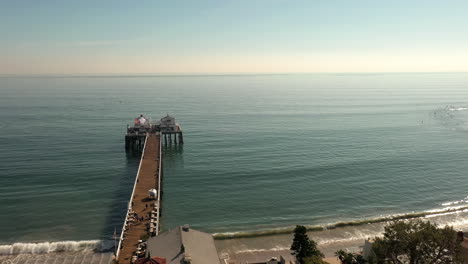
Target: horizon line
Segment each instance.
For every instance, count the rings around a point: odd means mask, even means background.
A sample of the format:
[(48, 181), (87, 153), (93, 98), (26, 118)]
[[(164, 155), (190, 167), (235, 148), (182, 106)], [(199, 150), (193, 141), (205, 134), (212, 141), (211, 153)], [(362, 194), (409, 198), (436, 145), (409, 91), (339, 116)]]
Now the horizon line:
[(363, 75), (396, 74), (445, 74), (468, 73), (468, 71), (413, 71), (409, 72), (390, 71), (386, 72), (384, 71), (380, 72), (376, 71), (377, 72), (283, 72), (261, 73), (109, 73), (87, 74), (11, 74), (0, 74), (0, 78), (16, 78), (20, 77), (31, 78), (79, 78), (94, 77), (98, 78), (109, 77), (189, 77), (228, 76), (261, 76), (284, 75)]

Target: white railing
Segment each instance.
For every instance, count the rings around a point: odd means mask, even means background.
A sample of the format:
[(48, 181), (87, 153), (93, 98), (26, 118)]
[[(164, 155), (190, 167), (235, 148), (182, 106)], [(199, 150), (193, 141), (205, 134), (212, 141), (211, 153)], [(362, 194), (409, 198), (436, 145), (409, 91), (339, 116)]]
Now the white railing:
[(125, 219), (122, 229), (116, 253), (116, 258), (118, 259), (121, 247), (121, 243), (123, 242), (123, 236), (125, 231), (125, 227), (127, 224), (128, 218), (128, 214), (130, 210), (131, 212), (132, 206), (133, 197), (135, 193), (136, 187), (139, 177), (140, 171), (144, 157), (144, 152), (145, 150), (148, 137), (149, 136), (146, 136), (139, 165), (137, 174), (135, 180), (132, 193), (130, 199), (129, 204), (128, 202), (128, 207), (126, 212)]
[(158, 194), (157, 201), (158, 208), (157, 215), (157, 219), (156, 223), (157, 223), (156, 231), (156, 235), (160, 234), (159, 233), (160, 223), (160, 218), (161, 210), (160, 206), (161, 194), (161, 188), (162, 168), (162, 133), (160, 133), (159, 151), (159, 155), (158, 174), (158, 185), (157, 196)]

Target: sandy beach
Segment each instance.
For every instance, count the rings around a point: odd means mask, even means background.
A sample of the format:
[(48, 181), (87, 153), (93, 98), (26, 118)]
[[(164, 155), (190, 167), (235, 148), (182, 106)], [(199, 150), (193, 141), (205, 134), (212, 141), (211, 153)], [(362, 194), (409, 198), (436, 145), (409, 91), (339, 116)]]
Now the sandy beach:
[[(287, 260), (294, 259), (289, 248), (293, 237), (292, 233), (287, 235), (279, 235), (259, 237), (249, 238), (243, 238), (223, 240), (214, 240), (220, 256), (230, 257), (228, 259), (234, 259), (243, 263), (247, 262), (264, 261), (273, 257), (279, 258), (281, 256)], [(323, 242), (318, 244), (319, 249), (325, 256), (330, 264), (335, 260), (335, 252), (341, 249), (357, 253), (361, 251), (364, 244), (364, 239), (353, 239), (343, 240), (344, 239), (333, 242)], [(312, 238), (317, 235), (317, 232), (311, 232), (308, 236)]]

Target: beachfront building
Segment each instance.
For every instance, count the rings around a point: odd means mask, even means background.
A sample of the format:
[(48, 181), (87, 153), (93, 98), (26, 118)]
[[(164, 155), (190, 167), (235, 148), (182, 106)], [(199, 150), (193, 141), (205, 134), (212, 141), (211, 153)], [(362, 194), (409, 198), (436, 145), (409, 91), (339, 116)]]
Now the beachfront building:
[(372, 247), (374, 243), (374, 239), (373, 238), (369, 238), (364, 241), (364, 245), (362, 247), (362, 253), (363, 257), (367, 259), (368, 258), (373, 254), (372, 251)]
[(460, 231), (457, 234), (457, 240), (460, 244), (461, 247), (460, 250), (461, 257), (463, 258), (464, 264), (468, 264), (468, 238), (466, 237), (464, 232)]
[(212, 235), (207, 233), (191, 229), (188, 225), (185, 225), (171, 230), (167, 231), (149, 239), (147, 243), (147, 249), (149, 256), (158, 257), (166, 260), (166, 264), (220, 264), (217, 252)]
[[(254, 251), (250, 252), (245, 252), (233, 255), (234, 256), (230, 256), (226, 253), (221, 254), (221, 263), (224, 264), (298, 264), (298, 262), (290, 252), (284, 251), (277, 255), (275, 253), (277, 252), (265, 251)], [(272, 253), (277, 256), (271, 256)]]
[(265, 261), (266, 260), (258, 260), (254, 262), (248, 261), (244, 263), (248, 264), (292, 264), (297, 262), (295, 260), (294, 262), (292, 261), (286, 262), (286, 261), (283, 256), (278, 257), (280, 258), (274, 257), (272, 257)]
[(143, 258), (138, 259), (132, 264), (167, 264), (167, 263), (166, 259), (157, 257), (145, 257)]

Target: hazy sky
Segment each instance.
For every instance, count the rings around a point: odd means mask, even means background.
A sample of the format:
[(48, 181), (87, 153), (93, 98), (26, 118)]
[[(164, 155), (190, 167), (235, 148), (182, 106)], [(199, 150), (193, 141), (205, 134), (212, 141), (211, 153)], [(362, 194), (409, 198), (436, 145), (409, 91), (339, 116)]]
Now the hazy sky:
[(0, 0), (0, 74), (108, 74), (171, 73), (270, 73), (293, 72), (375, 72), (468, 71), (468, 1), (412, 0), (322, 0), (272, 0), (152, 1), (104, 1)]

